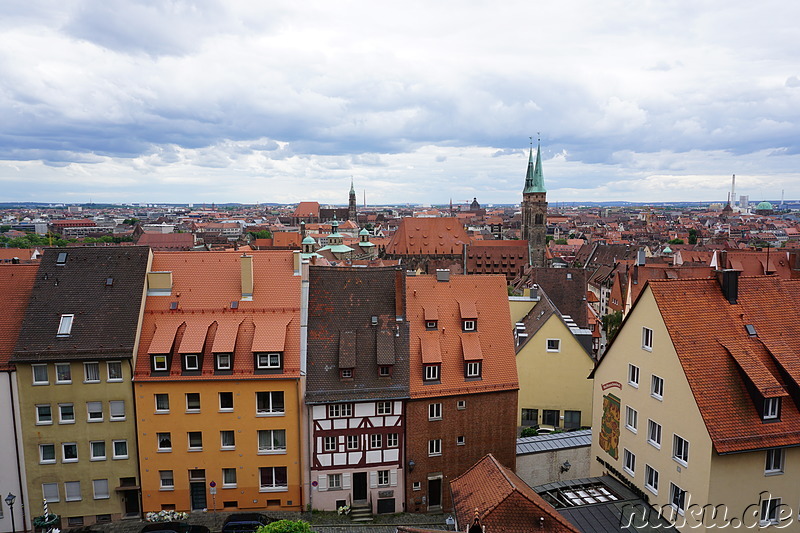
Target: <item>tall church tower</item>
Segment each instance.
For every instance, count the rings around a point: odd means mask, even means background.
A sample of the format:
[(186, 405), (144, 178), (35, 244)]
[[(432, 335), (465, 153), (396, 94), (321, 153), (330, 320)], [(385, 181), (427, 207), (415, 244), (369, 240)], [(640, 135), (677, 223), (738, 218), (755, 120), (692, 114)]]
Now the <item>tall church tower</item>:
[(546, 191), (542, 172), (540, 146), (540, 141), (537, 145), (535, 164), (531, 145), (521, 208), (522, 214), (522, 239), (528, 240), (529, 256), (529, 261), (532, 267), (546, 267), (546, 228), (547, 210)]
[(356, 193), (354, 187), (353, 180), (351, 176), (351, 188), (349, 194), (348, 219), (352, 221), (357, 224), (356, 199)]

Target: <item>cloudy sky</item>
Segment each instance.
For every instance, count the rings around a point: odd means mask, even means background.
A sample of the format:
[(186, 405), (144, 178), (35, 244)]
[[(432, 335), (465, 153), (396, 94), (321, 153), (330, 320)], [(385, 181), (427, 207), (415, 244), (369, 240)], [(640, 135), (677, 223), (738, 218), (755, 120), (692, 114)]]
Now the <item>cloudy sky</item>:
[(548, 200), (725, 201), (732, 173), (737, 175), (737, 192), (756, 200), (800, 197), (800, 2), (781, 0), (661, 0), (463, 1), (115, 0), (1, 0), (0, 5), (0, 201), (89, 202), (346, 202), (351, 176), (362, 203), (429, 203), (460, 202), (477, 197), (481, 203), (514, 203), (520, 201), (530, 136), (541, 136)]

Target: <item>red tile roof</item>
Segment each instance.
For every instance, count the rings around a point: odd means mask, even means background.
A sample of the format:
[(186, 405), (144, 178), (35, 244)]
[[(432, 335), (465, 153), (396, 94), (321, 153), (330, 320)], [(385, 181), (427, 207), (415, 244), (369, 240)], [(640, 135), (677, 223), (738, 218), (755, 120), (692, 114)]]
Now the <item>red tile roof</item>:
[(470, 239), (460, 221), (454, 218), (403, 218), (397, 230), (386, 247), (386, 253), (396, 255), (447, 255), (462, 254), (463, 245), (469, 243)]
[(292, 215), (294, 217), (319, 217), (320, 206), (318, 202), (300, 202), (295, 210)]
[(0, 370), (4, 370), (9, 368), (8, 362), (15, 347), (38, 269), (38, 264), (5, 264), (0, 266), (0, 303), (2, 307), (2, 313), (0, 313)]
[[(410, 330), (410, 381), (411, 397), (415, 398), (518, 389), (518, 383), (513, 335), (509, 326), (510, 315), (505, 278), (501, 276), (473, 276), (451, 275), (450, 280), (439, 282), (435, 276), (412, 276), (407, 278), (407, 300), (406, 307)], [(483, 357), (481, 380), (467, 382), (464, 375), (465, 350), (461, 338), (467, 338), (466, 346), (473, 358), (479, 348)], [(441, 361), (440, 384), (423, 383), (423, 362), (435, 363), (437, 358)], [(466, 314), (477, 317), (475, 332), (462, 332), (462, 304), (467, 308)], [(426, 330), (426, 315), (435, 307), (438, 318), (437, 331)]]

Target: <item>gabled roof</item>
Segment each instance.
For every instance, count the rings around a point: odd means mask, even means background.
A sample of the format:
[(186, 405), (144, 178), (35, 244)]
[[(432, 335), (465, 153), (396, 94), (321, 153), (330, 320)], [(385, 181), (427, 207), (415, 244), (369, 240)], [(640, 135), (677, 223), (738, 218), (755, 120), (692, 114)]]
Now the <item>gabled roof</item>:
[[(407, 314), (410, 331), (410, 389), (412, 398), (518, 389), (513, 335), (508, 326), (510, 315), (505, 278), (501, 276), (473, 276), (451, 275), (449, 281), (437, 281), (436, 276), (421, 275), (407, 277)], [(464, 374), (465, 354), (473, 359), (482, 356), (481, 380), (467, 381)], [(423, 383), (423, 365), (439, 363), (434, 358), (441, 361), (440, 384)], [(476, 330), (471, 332), (462, 331), (462, 313), (477, 316)], [(435, 307), (438, 318), (437, 330), (426, 329), (426, 316), (430, 316)]]
[(468, 244), (470, 240), (460, 221), (455, 218), (403, 218), (397, 230), (390, 240), (386, 247), (386, 253), (394, 255), (456, 255), (462, 253), (464, 244)]
[(150, 246), (153, 250), (168, 251), (186, 251), (191, 250), (195, 243), (195, 236), (191, 233), (171, 233), (167, 234), (155, 233), (150, 233), (144, 232), (136, 243), (141, 246)]
[(14, 350), (27, 307), (38, 269), (38, 264), (5, 264), (0, 266), (0, 305), (2, 309), (0, 316), (0, 370), (4, 370), (9, 368), (8, 362)]
[(305, 218), (310, 217), (319, 217), (320, 207), (319, 202), (300, 202), (295, 210), (292, 214), (293, 217)]
[(509, 533), (534, 531), (579, 533), (579, 530), (572, 525), (511, 470), (502, 465), (489, 453), (464, 473), (450, 481), (450, 487), (453, 497), (457, 522), (460, 529), (471, 522), (476, 512), (487, 531), (501, 531)]

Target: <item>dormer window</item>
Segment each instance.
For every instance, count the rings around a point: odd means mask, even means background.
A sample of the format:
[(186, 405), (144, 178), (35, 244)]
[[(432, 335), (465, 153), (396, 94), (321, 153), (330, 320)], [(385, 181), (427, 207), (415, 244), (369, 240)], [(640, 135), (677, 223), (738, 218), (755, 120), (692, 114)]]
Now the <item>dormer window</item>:
[(775, 420), (779, 419), (780, 413), (781, 401), (781, 397), (774, 397), (772, 398), (765, 398), (763, 407), (762, 420), (766, 421), (771, 420)]
[(218, 353), (215, 357), (216, 366), (216, 370), (231, 370), (231, 355), (233, 354), (227, 353)]
[(168, 371), (168, 364), (167, 355), (152, 355), (152, 371)]
[(184, 370), (190, 371), (199, 370), (199, 354), (184, 354)]
[(438, 328), (438, 321), (436, 320), (426, 320), (425, 325), (426, 323), (426, 330), (437, 330)]
[(60, 321), (57, 333), (57, 337), (69, 337), (71, 333), (72, 323), (73, 325), (74, 314), (65, 314), (60, 316)]
[(277, 353), (256, 353), (256, 365), (257, 369), (281, 369), (281, 354), (276, 352)]
[(467, 361), (465, 367), (465, 374), (467, 378), (476, 378), (481, 376), (481, 361)]
[(378, 373), (379, 377), (390, 377), (391, 375), (391, 366), (387, 365), (381, 365), (383, 366), (379, 366)]
[(344, 369), (340, 369), (340, 378), (343, 379), (352, 379), (353, 377), (353, 369), (351, 368), (342, 368)]
[(440, 365), (424, 365), (424, 381), (438, 381), (439, 377)]
[(463, 320), (462, 324), (463, 328), (463, 331), (468, 332), (477, 330), (476, 329), (476, 320), (472, 319), (467, 319), (469, 320)]

